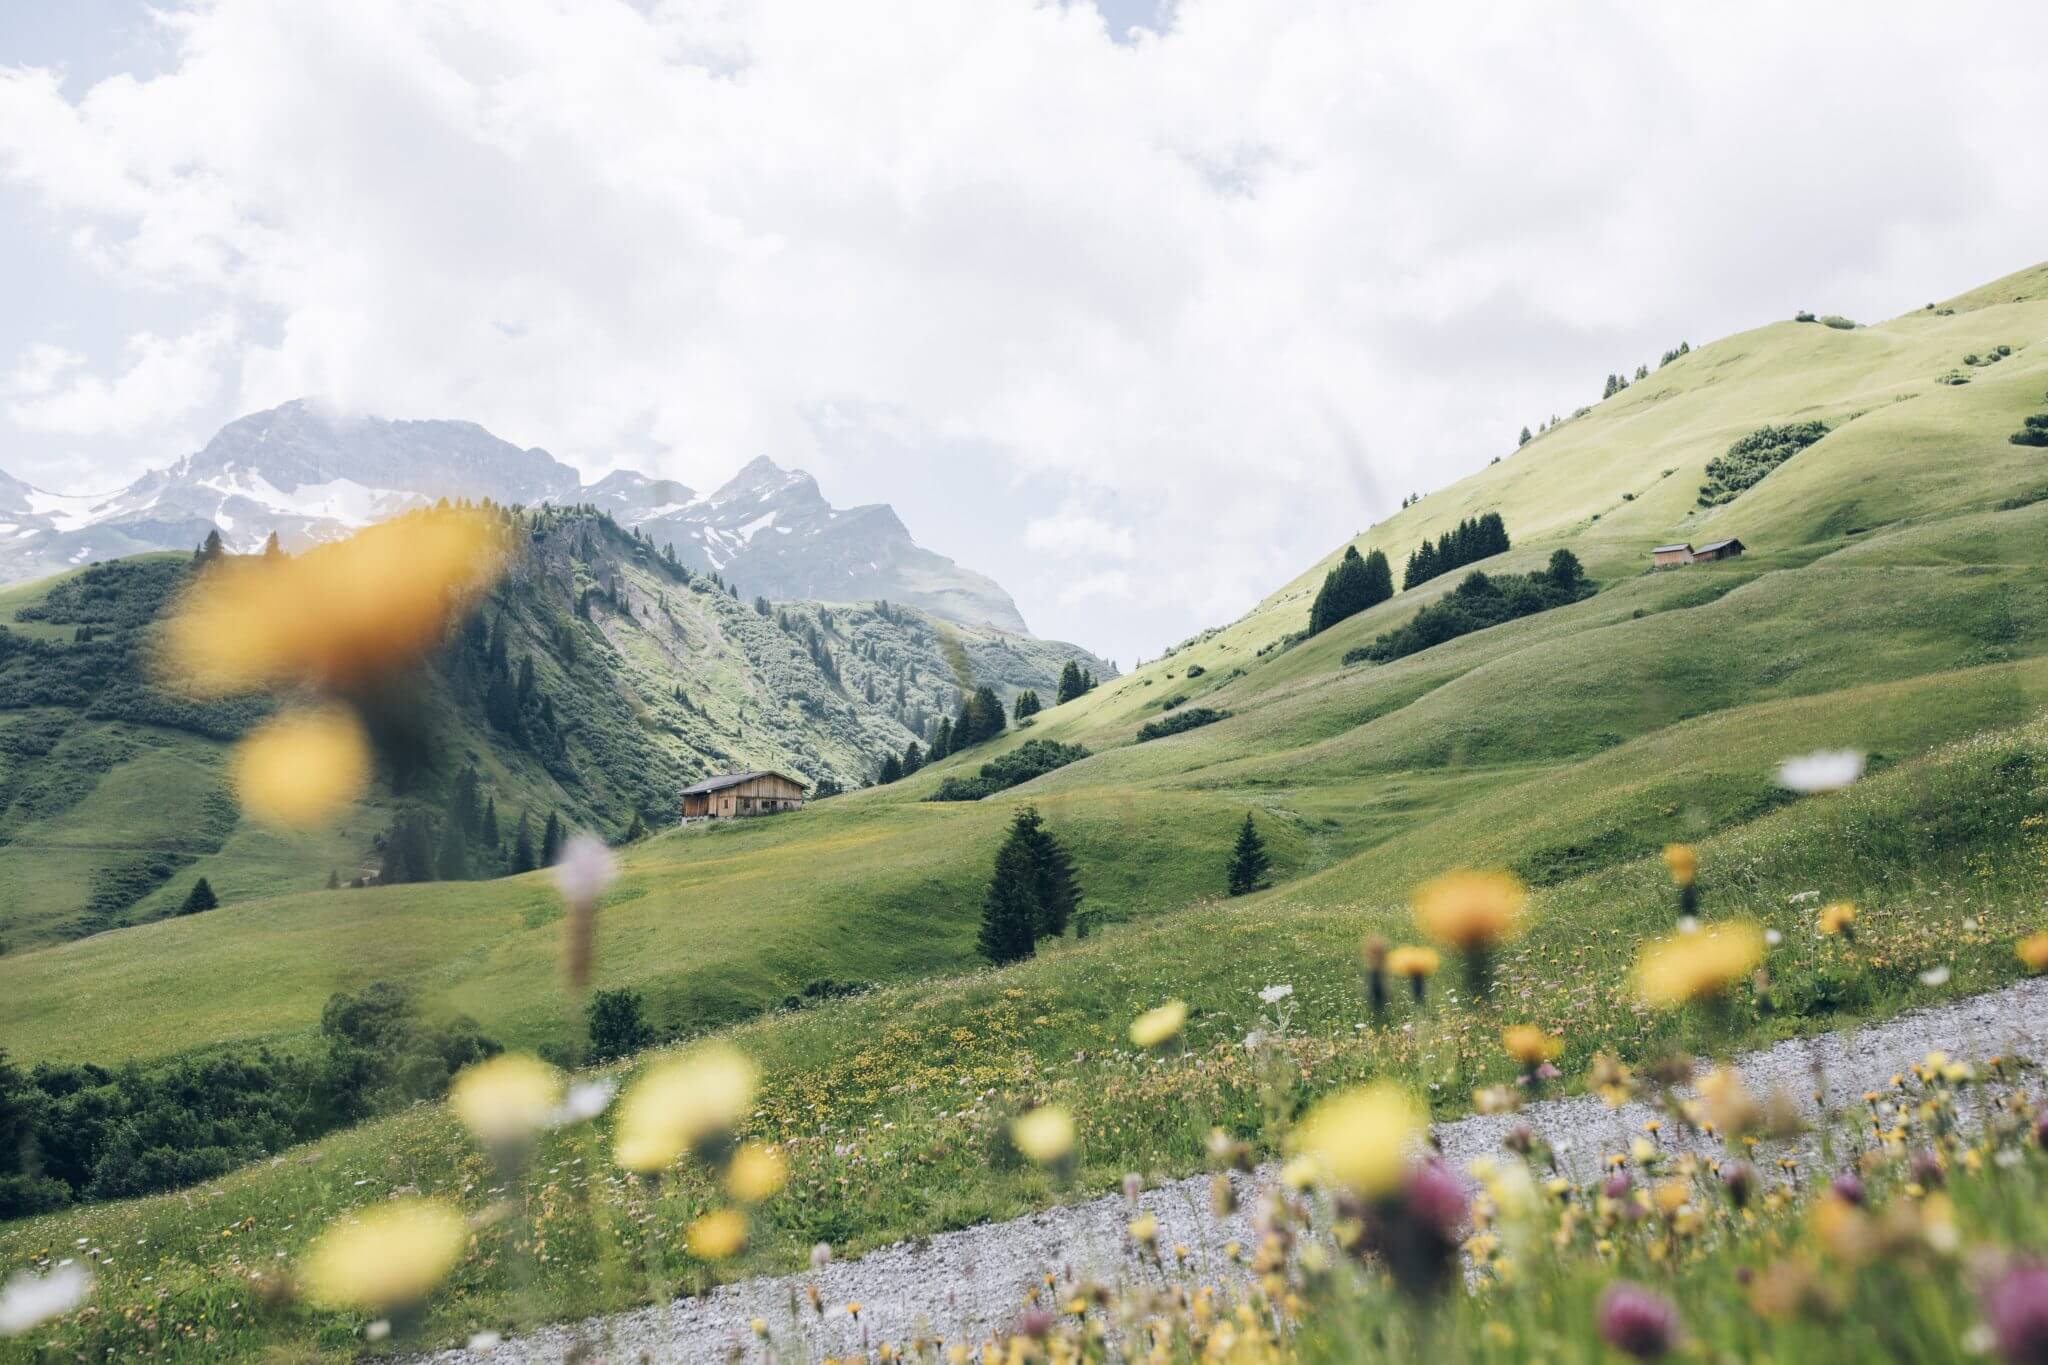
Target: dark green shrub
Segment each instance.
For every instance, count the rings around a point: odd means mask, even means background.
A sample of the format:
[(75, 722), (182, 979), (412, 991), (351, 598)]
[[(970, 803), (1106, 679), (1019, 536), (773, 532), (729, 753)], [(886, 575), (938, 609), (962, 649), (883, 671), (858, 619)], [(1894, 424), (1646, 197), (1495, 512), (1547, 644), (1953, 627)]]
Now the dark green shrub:
[(1774, 469), (1827, 434), (1828, 428), (1824, 421), (1814, 420), (1803, 423), (1763, 427), (1733, 442), (1725, 454), (1710, 461), (1706, 468), (1707, 482), (1701, 486), (1697, 502), (1702, 508), (1725, 504), (1762, 479)]
[(1140, 728), (1136, 737), (1139, 742), (1154, 740), (1217, 722), (1230, 716), (1230, 711), (1203, 707), (1193, 707), (1149, 722)]
[(949, 777), (925, 800), (933, 802), (972, 801), (1005, 790), (1088, 756), (1090, 752), (1083, 746), (1062, 744), (1056, 741), (1033, 739), (983, 765), (975, 778)]
[(590, 1061), (599, 1062), (632, 1055), (652, 1045), (656, 1037), (655, 1031), (643, 1017), (644, 1002), (641, 992), (621, 988), (595, 991), (587, 1008), (587, 1017)]

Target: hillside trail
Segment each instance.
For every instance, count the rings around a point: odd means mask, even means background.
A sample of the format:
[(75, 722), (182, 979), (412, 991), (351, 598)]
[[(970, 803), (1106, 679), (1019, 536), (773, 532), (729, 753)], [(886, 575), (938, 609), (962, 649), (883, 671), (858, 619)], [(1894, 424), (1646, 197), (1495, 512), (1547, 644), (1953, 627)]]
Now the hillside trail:
[[(529, 1335), (421, 1357), (444, 1365), (551, 1361), (684, 1362), (769, 1359), (749, 1323), (762, 1318), (780, 1360), (812, 1360), (915, 1337), (973, 1343), (1011, 1328), (1048, 1273), (1065, 1286), (1084, 1280), (1114, 1285), (1175, 1279), (1219, 1284), (1242, 1280), (1229, 1247), (1254, 1245), (1251, 1211), (1278, 1171), (1270, 1164), (1236, 1178), (1238, 1212), (1219, 1220), (1211, 1211), (1208, 1175), (1175, 1180), (1144, 1191), (1135, 1205), (1115, 1194), (886, 1247), (812, 1272), (751, 1278), (673, 1303), (539, 1329)], [(1913, 1011), (1874, 1025), (1776, 1044), (1736, 1059), (1746, 1083), (1758, 1096), (1780, 1089), (1813, 1115), (1861, 1106), (1862, 1097), (1938, 1049), (1964, 1059), (2048, 1056), (2048, 976), (1963, 1000)], [(1511, 1130), (1525, 1126), (1552, 1144), (1562, 1173), (1579, 1183), (1593, 1179), (1609, 1153), (1624, 1152), (1657, 1112), (1640, 1102), (1610, 1108), (1593, 1095), (1532, 1102), (1513, 1115), (1476, 1115), (1434, 1127), (1447, 1162), (1461, 1173), (1478, 1157), (1498, 1154)], [(1140, 1209), (1156, 1216), (1164, 1266), (1143, 1262), (1130, 1251), (1125, 1227)], [(1796, 1155), (1803, 1180), (1827, 1179), (1817, 1133), (1788, 1143), (1766, 1145), (1760, 1156)], [(1661, 1139), (1667, 1152), (1719, 1148), (1667, 1129)]]

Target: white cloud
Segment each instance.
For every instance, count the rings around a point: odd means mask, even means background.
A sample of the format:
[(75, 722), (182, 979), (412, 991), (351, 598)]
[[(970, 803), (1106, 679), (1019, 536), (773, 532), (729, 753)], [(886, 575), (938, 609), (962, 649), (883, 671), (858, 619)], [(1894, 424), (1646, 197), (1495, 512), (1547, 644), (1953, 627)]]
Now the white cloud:
[(33, 431), (69, 435), (132, 435), (158, 429), (206, 404), (220, 386), (219, 366), (236, 338), (232, 321), (222, 316), (177, 339), (142, 333), (129, 338), (124, 351), (125, 367), (111, 379), (92, 374), (68, 374), (83, 358), (47, 343), (33, 346), (9, 379), (9, 391), (16, 397), (5, 409), (14, 424)]
[(1052, 516), (1033, 518), (1025, 522), (1024, 544), (1034, 551), (1062, 557), (1089, 559), (1132, 559), (1137, 555), (1136, 538), (1131, 528), (1113, 524), (1084, 512), (1064, 508)]
[[(1343, 535), (1506, 448), (1519, 425), (1593, 395), (1604, 372), (1803, 306), (1868, 314), (1907, 307), (2030, 262), (2048, 153), (2029, 128), (2048, 12), (1932, 11), (1899, 3), (1732, 4), (1713, 11), (1597, 5), (1360, 6), (1348, 0), (1182, 0), (1166, 33), (1113, 44), (1092, 7), (1036, 0), (588, 1), (206, 0), (166, 19), (178, 51), (160, 75), (71, 90), (46, 71), (0, 71), (0, 179), (112, 281), (245, 324), (219, 341), (137, 339), (119, 375), (14, 398), (23, 429), (156, 431), (177, 412), (167, 374), (225, 374), (218, 418), (308, 392), (393, 415), (463, 416), (572, 458), (652, 446), (654, 471), (703, 487), (757, 452), (807, 466), (860, 498), (894, 497), (891, 468), (852, 467), (882, 442), (813, 419), (821, 411), (895, 414), (937, 449), (989, 452), (991, 493), (1028, 486), (1053, 516), (984, 526), (972, 564), (1005, 580), (1039, 627), (1129, 653), (1232, 615)], [(1030, 568), (1043, 552), (1087, 556), (1085, 515), (1113, 528), (1091, 554), (1177, 565), (1083, 595)]]

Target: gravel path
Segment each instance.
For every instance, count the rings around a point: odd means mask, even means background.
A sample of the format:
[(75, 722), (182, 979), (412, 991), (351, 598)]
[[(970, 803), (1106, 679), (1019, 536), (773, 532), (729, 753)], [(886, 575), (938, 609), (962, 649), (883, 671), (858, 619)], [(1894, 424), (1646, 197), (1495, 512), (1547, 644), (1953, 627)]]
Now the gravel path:
[[(762, 1358), (747, 1324), (763, 1317), (787, 1355), (811, 1359), (921, 1335), (952, 1341), (978, 1340), (1013, 1324), (1029, 1292), (1049, 1270), (1065, 1284), (1081, 1277), (1114, 1284), (1161, 1272), (1141, 1266), (1125, 1249), (1124, 1227), (1134, 1212), (1124, 1199), (1112, 1196), (895, 1245), (814, 1273), (744, 1280), (695, 1298), (578, 1323), (558, 1324), (484, 1349), (443, 1351), (428, 1360), (496, 1365), (563, 1360), (580, 1347), (591, 1362), (689, 1362)], [(1856, 1032), (1783, 1043), (1742, 1058), (1739, 1069), (1756, 1094), (1781, 1086), (1812, 1110), (1816, 1090), (1834, 1107), (1854, 1102), (1936, 1048), (1970, 1060), (1996, 1055), (2048, 1056), (2048, 977), (1965, 1000), (1913, 1012)], [(1567, 1173), (1580, 1182), (1592, 1178), (1606, 1153), (1624, 1150), (1654, 1111), (1634, 1103), (1613, 1111), (1592, 1096), (1533, 1103), (1513, 1116), (1475, 1116), (1436, 1127), (1437, 1138), (1454, 1170), (1498, 1149), (1515, 1126), (1526, 1125), (1552, 1142)], [(1269, 1166), (1239, 1180), (1240, 1213), (1219, 1222), (1210, 1213), (1206, 1175), (1145, 1190), (1139, 1203), (1158, 1218), (1160, 1246), (1189, 1248), (1189, 1275), (1215, 1282), (1236, 1277), (1223, 1248), (1232, 1241), (1252, 1242), (1248, 1211), (1275, 1171)], [(822, 1318), (808, 1306), (813, 1283), (827, 1308)], [(858, 1320), (847, 1312), (850, 1302), (862, 1305)]]

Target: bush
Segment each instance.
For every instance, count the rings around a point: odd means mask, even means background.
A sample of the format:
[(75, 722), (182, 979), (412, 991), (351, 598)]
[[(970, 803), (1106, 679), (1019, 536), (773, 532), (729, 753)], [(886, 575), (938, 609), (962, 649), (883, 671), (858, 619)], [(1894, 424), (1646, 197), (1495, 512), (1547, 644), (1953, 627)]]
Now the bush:
[(1844, 330), (1852, 330), (1857, 328), (1861, 325), (1852, 320), (1839, 315), (1825, 315), (1818, 320), (1827, 327)]
[(2008, 438), (2011, 444), (2034, 447), (2048, 447), (2048, 413), (2040, 413), (2027, 416), (2020, 431), (2014, 433)]
[(1710, 461), (1706, 467), (1707, 483), (1701, 486), (1697, 502), (1702, 508), (1721, 505), (1731, 501), (1787, 460), (1826, 435), (1829, 429), (1823, 421), (1815, 420), (1784, 426), (1765, 426), (1732, 443), (1725, 454)]
[(1204, 707), (1193, 707), (1149, 722), (1140, 728), (1136, 737), (1139, 742), (1147, 742), (1211, 724), (1230, 716), (1230, 711)]
[(1578, 601), (1596, 591), (1569, 550), (1556, 552), (1548, 570), (1527, 575), (1494, 577), (1475, 570), (1446, 598), (1422, 609), (1406, 624), (1377, 638), (1371, 645), (1346, 655), (1346, 663), (1361, 661), (1387, 662), (1488, 627)]
[(948, 777), (926, 800), (932, 802), (972, 801), (1002, 791), (1089, 756), (1089, 751), (1081, 745), (1066, 745), (1052, 740), (1030, 740), (1014, 750), (984, 764), (975, 778)]
[(595, 991), (587, 1008), (590, 1061), (599, 1062), (632, 1055), (652, 1045), (656, 1038), (655, 1030), (643, 1018), (644, 1001), (640, 992), (622, 988)]

